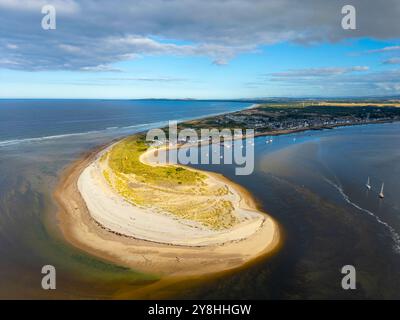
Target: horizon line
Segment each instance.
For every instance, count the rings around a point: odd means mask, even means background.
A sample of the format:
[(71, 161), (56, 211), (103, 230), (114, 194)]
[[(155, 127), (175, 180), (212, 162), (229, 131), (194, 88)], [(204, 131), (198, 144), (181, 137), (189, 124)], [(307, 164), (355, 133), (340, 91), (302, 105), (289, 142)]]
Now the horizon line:
[(0, 100), (109, 100), (132, 101), (155, 100), (185, 101), (215, 101), (252, 102), (260, 102), (275, 99), (283, 99), (294, 100), (299, 99), (318, 100), (341, 99), (371, 99), (375, 98), (380, 99), (387, 99), (391, 98), (400, 99), (400, 95), (381, 95), (379, 96), (373, 95), (369, 96), (291, 96), (275, 96), (265, 97), (243, 98), (153, 98), (149, 97), (143, 98), (78, 98), (80, 97), (73, 98), (59, 97), (61, 98), (49, 97), (22, 97), (0, 97)]

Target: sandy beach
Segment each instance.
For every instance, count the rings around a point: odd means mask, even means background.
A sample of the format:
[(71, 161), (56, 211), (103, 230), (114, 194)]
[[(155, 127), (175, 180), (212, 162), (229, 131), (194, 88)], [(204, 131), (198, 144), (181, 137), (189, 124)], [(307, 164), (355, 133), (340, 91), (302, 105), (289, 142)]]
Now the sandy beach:
[[(88, 154), (65, 170), (55, 193), (56, 198), (61, 208), (59, 215), (60, 227), (66, 239), (75, 246), (96, 256), (133, 269), (163, 275), (194, 275), (207, 274), (237, 268), (255, 259), (272, 251), (278, 246), (280, 237), (278, 225), (271, 217), (257, 210), (254, 200), (245, 190), (218, 174), (206, 173), (208, 183), (226, 187), (230, 190), (227, 196), (234, 204), (236, 213), (241, 220), (231, 228), (219, 230), (211, 230), (198, 223), (158, 213), (153, 210), (134, 206), (126, 201), (106, 184), (98, 158), (111, 146), (106, 146)], [(151, 162), (150, 151), (140, 160), (149, 165), (156, 165)]]

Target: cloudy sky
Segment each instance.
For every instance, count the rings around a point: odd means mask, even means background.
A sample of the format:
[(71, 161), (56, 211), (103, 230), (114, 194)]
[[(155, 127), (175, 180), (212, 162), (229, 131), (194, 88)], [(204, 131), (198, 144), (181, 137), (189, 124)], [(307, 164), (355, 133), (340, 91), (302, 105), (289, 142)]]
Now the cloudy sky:
[[(400, 0), (377, 1), (373, 0), (306, 0), (300, 1), (288, 0), (85, 0), (0, 0), (0, 98), (243, 98), (250, 98), (274, 96), (343, 96), (400, 95)], [(342, 16), (341, 9), (346, 3), (356, 7), (357, 30), (344, 30), (341, 25)], [(43, 5), (52, 4), (56, 10), (56, 30), (44, 30), (41, 25)]]

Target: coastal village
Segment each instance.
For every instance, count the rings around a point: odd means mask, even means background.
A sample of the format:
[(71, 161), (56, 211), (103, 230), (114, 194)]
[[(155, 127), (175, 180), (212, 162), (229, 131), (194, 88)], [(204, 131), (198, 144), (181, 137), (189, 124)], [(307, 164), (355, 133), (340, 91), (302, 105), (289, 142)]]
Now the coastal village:
[[(338, 106), (333, 104), (315, 105), (312, 104), (308, 105), (304, 103), (298, 104), (258, 104), (254, 105), (250, 108), (235, 112), (186, 122), (178, 124), (178, 130), (191, 129), (196, 131), (198, 137), (179, 136), (175, 139), (168, 139), (168, 135), (162, 139), (152, 139), (148, 141), (148, 145), (154, 147), (161, 147), (167, 145), (175, 145), (191, 144), (196, 145), (211, 142), (214, 135), (218, 137), (222, 136), (222, 129), (243, 129), (243, 136), (233, 132), (231, 137), (224, 131), (224, 143), (229, 149), (230, 145), (227, 141), (243, 137), (246, 129), (253, 129), (255, 136), (284, 134), (308, 130), (314, 130), (331, 129), (335, 127), (354, 125), (400, 121), (400, 103), (393, 103), (385, 105), (377, 104), (359, 104), (355, 106)], [(209, 129), (211, 135), (203, 137), (199, 131), (203, 129)], [(168, 128), (164, 128), (164, 132), (168, 132)], [(211, 130), (216, 129), (214, 133)]]
[(371, 105), (359, 106), (315, 106), (311, 105), (302, 107), (287, 105), (272, 106), (268, 104), (261, 104), (244, 110), (232, 113), (189, 122), (180, 126), (197, 129), (204, 128), (231, 128), (254, 129), (257, 135), (287, 133), (287, 131), (299, 131), (313, 129), (327, 129), (339, 126), (398, 121), (400, 120), (400, 108), (396, 105), (383, 107)]

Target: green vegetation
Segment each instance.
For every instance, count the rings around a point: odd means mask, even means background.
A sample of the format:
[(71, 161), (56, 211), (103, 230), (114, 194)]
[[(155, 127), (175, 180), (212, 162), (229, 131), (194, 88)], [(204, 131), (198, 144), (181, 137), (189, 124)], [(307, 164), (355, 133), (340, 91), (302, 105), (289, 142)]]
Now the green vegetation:
[(136, 179), (142, 182), (166, 186), (171, 185), (173, 186), (177, 184), (184, 185), (195, 185), (201, 182), (205, 177), (205, 176), (197, 172), (183, 168), (169, 165), (154, 167), (143, 164), (139, 160), (140, 155), (145, 152), (148, 148), (143, 138), (139, 137), (130, 137), (115, 145), (109, 154), (109, 166), (115, 173), (128, 174), (134, 174)]
[(140, 155), (149, 149), (142, 136), (134, 136), (126, 139), (117, 144), (100, 158), (100, 163), (103, 167), (103, 176), (108, 184), (130, 203), (144, 207), (150, 207), (155, 210), (171, 214), (178, 217), (198, 222), (212, 229), (222, 229), (231, 227), (238, 222), (232, 203), (224, 198), (229, 192), (226, 186), (216, 185), (209, 185), (204, 174), (178, 166), (171, 165), (153, 166), (143, 164), (140, 160)]
[(110, 185), (112, 184), (110, 174), (111, 173), (107, 170), (103, 170), (103, 174), (108, 184)]

